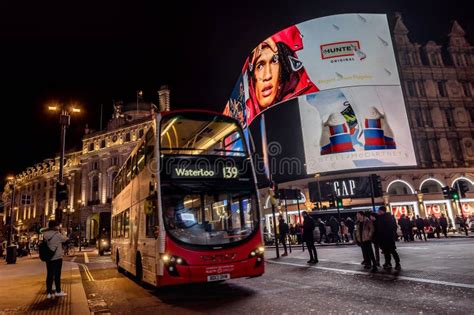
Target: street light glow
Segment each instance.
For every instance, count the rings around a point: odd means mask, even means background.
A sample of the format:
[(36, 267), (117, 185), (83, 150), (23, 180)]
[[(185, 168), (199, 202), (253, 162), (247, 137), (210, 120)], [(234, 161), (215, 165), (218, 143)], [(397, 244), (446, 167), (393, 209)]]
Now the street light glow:
[(59, 109), (58, 106), (48, 106), (48, 110), (51, 111), (57, 111)]
[(14, 180), (14, 176), (10, 175), (5, 178), (10, 181)]
[(76, 113), (80, 113), (82, 111), (80, 110), (82, 109), (78, 108), (73, 107), (72, 110), (72, 112)]

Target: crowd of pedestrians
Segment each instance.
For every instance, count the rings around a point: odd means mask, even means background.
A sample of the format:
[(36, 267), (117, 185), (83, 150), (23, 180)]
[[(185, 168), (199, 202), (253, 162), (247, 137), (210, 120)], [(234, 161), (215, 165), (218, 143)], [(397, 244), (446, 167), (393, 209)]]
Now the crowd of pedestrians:
[[(361, 249), (363, 260), (361, 264), (366, 268), (374, 272), (380, 268), (389, 269), (393, 268), (392, 257), (395, 263), (394, 270), (401, 270), (400, 258), (396, 249), (396, 241), (410, 242), (416, 239), (427, 241), (431, 236), (439, 238), (442, 233), (446, 238), (450, 229), (449, 221), (443, 213), (439, 218), (432, 216), (424, 219), (417, 215), (410, 218), (403, 214), (397, 221), (393, 215), (384, 206), (380, 206), (377, 212), (369, 212), (359, 211), (356, 216), (356, 221), (349, 217), (339, 220), (332, 216), (325, 222), (321, 218), (313, 219), (306, 211), (302, 212), (303, 224), (288, 224), (282, 215), (279, 216), (279, 242), (283, 247), (283, 256), (288, 256), (287, 244), (305, 244), (309, 254), (309, 264), (318, 263), (318, 256), (314, 243), (356, 243)], [(455, 220), (457, 231), (468, 234), (469, 218), (464, 218), (457, 216)], [(381, 265), (381, 253), (384, 259), (383, 265)]]

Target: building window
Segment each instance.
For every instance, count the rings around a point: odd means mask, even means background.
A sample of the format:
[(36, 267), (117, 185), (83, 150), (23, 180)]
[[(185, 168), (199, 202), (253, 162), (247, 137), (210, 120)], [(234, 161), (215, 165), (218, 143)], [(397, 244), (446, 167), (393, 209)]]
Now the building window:
[(437, 161), (441, 162), (441, 158), (439, 150), (439, 148), (437, 140), (433, 139), (434, 140), (430, 140), (431, 144), (431, 147), (433, 151), (434, 155), (434, 156), (436, 160)]
[(463, 160), (463, 156), (461, 148), (459, 142), (457, 138), (453, 138), (448, 140), (451, 145), (451, 147), (453, 154), (453, 160), (457, 161), (461, 161)]
[(448, 96), (447, 95), (446, 86), (446, 82), (444, 81), (437, 81), (437, 84), (439, 96), (444, 97)]
[(144, 130), (142, 129), (140, 129), (139, 132), (138, 136), (140, 137), (138, 138), (142, 138), (144, 134)]
[(104, 138), (103, 140), (101, 140), (100, 144), (100, 148), (104, 148), (106, 146), (106, 142)]
[(434, 54), (430, 54), (431, 65), (438, 66), (439, 64), (437, 56), (437, 54), (433, 53)]
[(419, 65), (419, 62), (417, 54), (416, 53), (412, 55), (413, 59), (412, 57), (414, 65)]
[(469, 108), (468, 110), (470, 115), (471, 123), (473, 123), (474, 125), (474, 108)]
[(445, 109), (444, 110), (448, 127), (453, 127), (454, 125), (454, 121), (451, 109), (447, 108)]
[(429, 109), (425, 109), (424, 111), (423, 109), (424, 118), (425, 118), (424, 122), (425, 120), (425, 125), (431, 127), (432, 127), (433, 123), (432, 122), (431, 113)]
[(471, 97), (472, 95), (471, 88), (471, 84), (469, 82), (463, 81), (461, 83), (462, 85), (464, 96)]
[(420, 151), (422, 160), (428, 162), (432, 162), (432, 159), (430, 149), (428, 143), (428, 141), (424, 140), (420, 140), (419, 143), (420, 147)]
[(414, 109), (413, 112), (414, 119), (416, 126), (417, 127), (421, 127), (423, 126), (422, 121), (421, 113), (420, 109)]
[(405, 82), (407, 83), (406, 84), (409, 97), (410, 96), (417, 96), (415, 86), (413, 81), (409, 80)]
[(92, 170), (97, 170), (98, 168), (98, 162), (96, 161), (95, 160), (92, 164)]
[(88, 147), (88, 151), (93, 151), (94, 149), (94, 143), (92, 142), (90, 143), (89, 143)]
[(401, 64), (404, 65), (408, 65), (410, 64), (408, 54), (407, 52), (401, 52), (400, 54)]
[(119, 157), (117, 156), (113, 156), (115, 157), (111, 157), (111, 166), (116, 165), (120, 164), (119, 163)]
[(92, 178), (92, 201), (99, 200), (99, 178), (97, 175)]
[(424, 85), (424, 81), (422, 80), (418, 80), (417, 83), (419, 93), (422, 97), (426, 97), (426, 91)]
[(126, 132), (125, 141), (128, 142), (131, 140), (131, 135), (129, 131), (127, 134)]

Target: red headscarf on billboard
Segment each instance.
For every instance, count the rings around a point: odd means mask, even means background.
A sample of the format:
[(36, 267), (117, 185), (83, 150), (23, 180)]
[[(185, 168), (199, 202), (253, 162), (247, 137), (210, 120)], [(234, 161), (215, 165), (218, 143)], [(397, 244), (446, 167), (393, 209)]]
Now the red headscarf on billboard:
[(302, 35), (296, 26), (292, 26), (268, 38), (257, 46), (252, 52), (245, 64), (243, 71), (248, 73), (249, 89), (249, 97), (246, 102), (247, 112), (247, 125), (263, 110), (280, 102), (302, 95), (320, 91), (312, 81), (311, 81), (302, 63), (296, 55), (296, 51), (303, 49)]

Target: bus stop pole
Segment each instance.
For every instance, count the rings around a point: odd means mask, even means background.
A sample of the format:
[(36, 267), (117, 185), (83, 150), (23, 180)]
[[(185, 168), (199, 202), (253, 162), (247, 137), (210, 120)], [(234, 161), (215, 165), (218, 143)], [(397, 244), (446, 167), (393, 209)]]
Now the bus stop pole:
[(275, 210), (275, 206), (273, 202), (272, 203), (272, 212), (273, 222), (274, 238), (276, 253), (276, 258), (278, 258), (280, 257), (279, 250), (277, 235), (276, 220)]
[[(301, 221), (300, 208), (299, 200), (299, 196), (298, 194), (297, 203), (298, 217), (298, 221), (299, 223), (297, 224), (301, 225)], [(302, 250), (304, 253), (304, 243), (302, 240)], [(301, 241), (302, 239), (301, 231), (300, 229)], [(298, 228), (299, 230), (299, 227)]]
[[(290, 223), (290, 222), (288, 214), (287, 201), (286, 196), (285, 199), (285, 209), (287, 221), (288, 227)], [(291, 233), (287, 233), (287, 237), (289, 246), (289, 250), (291, 254), (292, 253), (291, 240), (291, 236), (289, 234)], [(290, 232), (289, 230), (288, 232)]]

